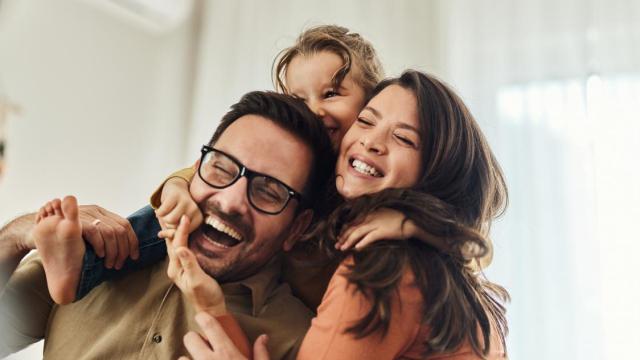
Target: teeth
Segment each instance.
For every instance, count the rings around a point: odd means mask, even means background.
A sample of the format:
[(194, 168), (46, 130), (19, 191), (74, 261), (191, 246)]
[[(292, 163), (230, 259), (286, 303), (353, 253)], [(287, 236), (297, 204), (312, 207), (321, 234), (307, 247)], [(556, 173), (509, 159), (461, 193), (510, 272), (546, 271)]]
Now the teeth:
[(357, 160), (353, 160), (352, 164), (351, 164), (354, 169), (359, 172), (368, 175), (376, 177), (381, 177), (382, 175), (374, 168), (361, 161), (356, 159)]
[(230, 227), (216, 219), (209, 216), (206, 219), (205, 223), (211, 226), (215, 229), (228, 235), (234, 239), (240, 242), (242, 238), (240, 234), (236, 231)]

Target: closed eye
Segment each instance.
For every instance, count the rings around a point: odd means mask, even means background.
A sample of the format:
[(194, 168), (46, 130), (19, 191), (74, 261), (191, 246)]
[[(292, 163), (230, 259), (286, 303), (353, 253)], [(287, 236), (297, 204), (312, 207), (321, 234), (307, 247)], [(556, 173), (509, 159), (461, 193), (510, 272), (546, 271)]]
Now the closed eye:
[(324, 98), (330, 98), (341, 95), (339, 93), (333, 90), (330, 90), (324, 93)]
[(371, 122), (371, 121), (361, 117), (357, 118), (357, 123), (358, 123), (363, 126), (373, 126), (373, 122)]
[(417, 146), (411, 139), (398, 135), (394, 135), (398, 140), (404, 144), (412, 147), (417, 148)]

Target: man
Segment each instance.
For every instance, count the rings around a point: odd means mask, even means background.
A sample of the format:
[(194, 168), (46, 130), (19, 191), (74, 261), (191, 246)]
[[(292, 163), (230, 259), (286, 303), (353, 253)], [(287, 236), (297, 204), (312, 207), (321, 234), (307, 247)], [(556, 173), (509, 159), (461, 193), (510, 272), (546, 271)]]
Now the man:
[[(259, 334), (268, 333), (270, 337), (269, 348), (272, 358), (293, 358), (308, 326), (312, 313), (290, 293), (289, 287), (279, 282), (279, 253), (292, 247), (311, 219), (313, 211), (306, 206), (316, 202), (332, 166), (330, 141), (322, 125), (302, 102), (283, 95), (267, 92), (255, 92), (245, 95), (223, 118), (209, 145), (203, 148), (197, 174), (189, 189), (206, 219), (190, 236), (189, 246), (203, 270), (220, 281), (228, 308), (252, 342)], [(0, 356), (4, 356), (40, 339), (45, 338), (44, 358), (100, 358), (175, 358), (186, 353), (181, 340), (188, 331), (197, 327), (192, 306), (166, 276), (167, 260), (99, 286), (80, 301), (66, 306), (53, 305), (47, 291), (42, 262), (36, 257), (31, 257), (14, 271), (18, 263), (34, 245), (30, 234), (34, 217), (28, 216), (15, 220), (0, 231), (0, 267), (4, 278), (13, 275), (0, 296)], [(132, 216), (130, 221), (141, 243), (155, 236), (160, 228), (151, 209), (147, 207)]]

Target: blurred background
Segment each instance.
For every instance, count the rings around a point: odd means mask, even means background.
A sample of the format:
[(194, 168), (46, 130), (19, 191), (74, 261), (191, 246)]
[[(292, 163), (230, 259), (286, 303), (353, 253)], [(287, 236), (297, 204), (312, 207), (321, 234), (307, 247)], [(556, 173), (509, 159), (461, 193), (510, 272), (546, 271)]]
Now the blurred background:
[[(374, 44), (390, 77), (409, 67), (427, 71), (447, 81), (459, 92), (479, 121), (506, 173), (510, 194), (510, 208), (492, 229), (496, 256), (486, 275), (510, 290), (508, 351), (511, 359), (630, 359), (640, 341), (640, 283), (635, 273), (640, 246), (636, 223), (640, 218), (640, 116), (640, 2), (636, 0), (398, 0), (394, 1), (194, 0), (0, 0), (0, 224), (36, 208), (51, 198), (75, 193), (81, 203), (95, 203), (125, 216), (145, 204), (150, 193), (169, 172), (192, 164), (228, 106), (249, 90), (272, 89), (270, 71), (274, 56), (307, 27), (332, 22), (361, 33)], [(41, 343), (11, 357), (15, 359), (41, 358)]]

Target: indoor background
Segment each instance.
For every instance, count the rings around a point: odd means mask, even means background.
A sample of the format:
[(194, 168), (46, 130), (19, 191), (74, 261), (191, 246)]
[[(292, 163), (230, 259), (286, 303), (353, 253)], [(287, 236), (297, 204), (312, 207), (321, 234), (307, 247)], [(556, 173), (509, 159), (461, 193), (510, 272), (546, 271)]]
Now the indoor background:
[[(151, 191), (172, 171), (193, 164), (223, 113), (248, 90), (273, 89), (270, 70), (274, 56), (308, 26), (330, 23), (345, 26), (365, 36), (374, 44), (390, 77), (409, 67), (429, 72), (447, 81), (459, 92), (477, 118), (505, 172), (510, 192), (510, 207), (491, 229), (496, 254), (486, 276), (510, 290), (508, 351), (511, 359), (630, 359), (640, 341), (640, 282), (635, 273), (640, 246), (637, 225), (640, 221), (640, 109), (640, 2), (636, 0), (399, 0), (394, 1), (196, 0), (0, 0), (0, 224), (36, 208), (51, 198), (75, 194), (81, 203), (94, 203), (125, 216), (146, 204)], [(17, 359), (41, 358), (41, 343), (10, 358)]]

